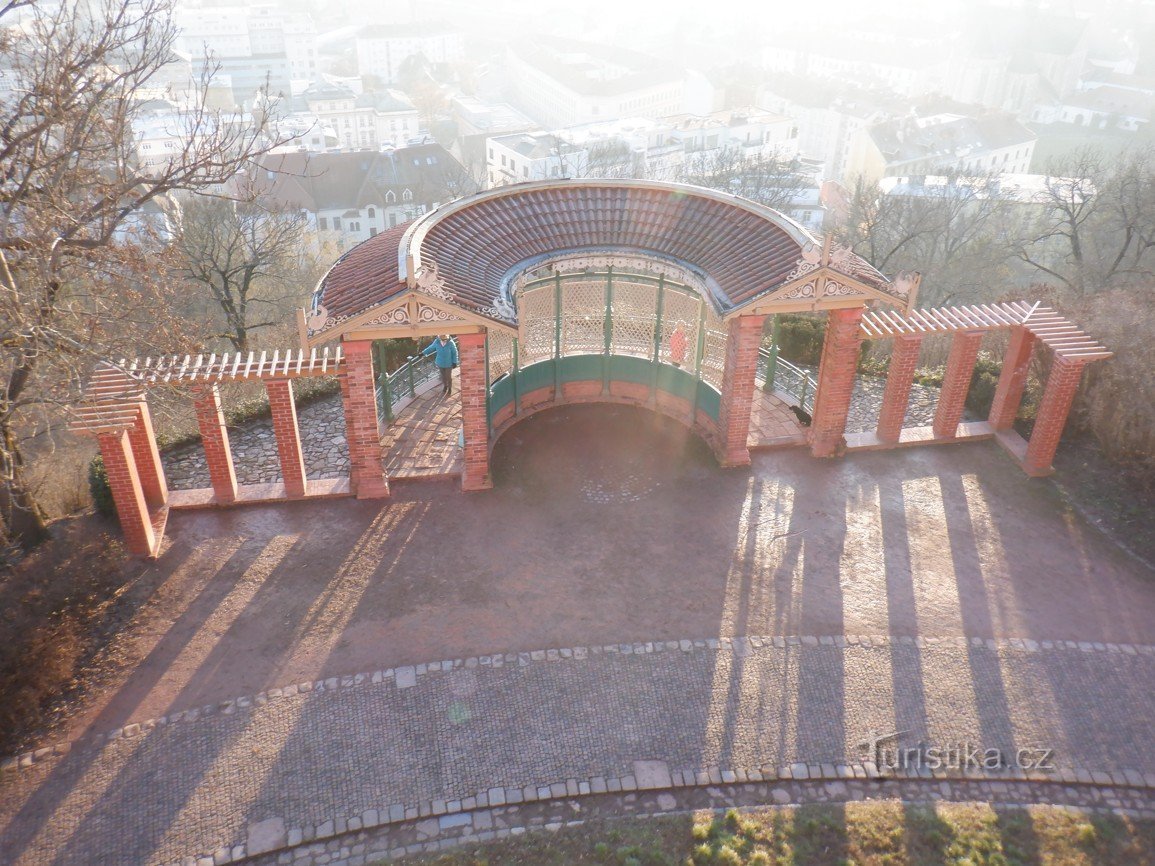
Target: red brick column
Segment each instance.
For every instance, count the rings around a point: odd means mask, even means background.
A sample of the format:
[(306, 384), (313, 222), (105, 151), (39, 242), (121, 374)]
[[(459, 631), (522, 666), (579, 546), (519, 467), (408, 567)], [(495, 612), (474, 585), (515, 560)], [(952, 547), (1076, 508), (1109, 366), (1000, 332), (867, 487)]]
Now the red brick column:
[(486, 412), (485, 351), (486, 334), (460, 334), (457, 338), (460, 359), (460, 380), (465, 466), (461, 484), (464, 491), (475, 491), (489, 489), (493, 486), (489, 474), (489, 433)]
[(195, 399), (194, 404), (202, 441), (215, 498), (218, 502), (231, 503), (237, 499), (237, 483), (223, 411), (221, 406), (219, 386), (205, 385), (194, 389)]
[(956, 436), (958, 426), (961, 420), (983, 334), (979, 332), (955, 332), (948, 358), (942, 387), (933, 422), (933, 431), (936, 438), (952, 438)]
[(748, 447), (748, 438), (758, 356), (765, 315), (737, 316), (729, 321), (726, 348), (726, 354), (720, 400), (719, 433), (715, 448), (719, 462), (724, 467), (746, 466), (751, 462)]
[(267, 391), (281, 467), (282, 480), (287, 496), (295, 498), (305, 496), (307, 483), (296, 409), (293, 394), (292, 379), (271, 379), (264, 382)]
[(168, 493), (166, 482), (147, 403), (141, 401), (134, 426), (128, 433), (135, 463), (144, 495), (149, 507), (158, 508), (167, 503)]
[(1053, 361), (1027, 450), (1023, 466), (1028, 475), (1037, 476), (1049, 475), (1052, 471), (1052, 461), (1061, 437), (1082, 373), (1084, 362), (1056, 356)]
[(351, 486), (358, 499), (388, 497), (390, 492), (383, 468), (372, 361), (372, 342), (368, 340), (343, 342), (342, 346), (345, 356), (345, 373), (341, 378), (347, 441), (351, 467)]
[(115, 506), (127, 547), (131, 553), (141, 556), (154, 556), (156, 552), (156, 538), (133, 452), (133, 448), (128, 431), (113, 432), (98, 435), (99, 445)]
[(879, 439), (886, 442), (898, 442), (907, 410), (914, 373), (917, 367), (922, 340), (922, 335), (901, 335), (894, 338), (886, 385), (883, 396), (876, 433)]
[(1012, 427), (1020, 405), (1028, 374), (1035, 338), (1025, 327), (1017, 326), (1011, 329), (1009, 343), (1003, 362), (999, 380), (996, 389), (988, 419), (995, 430), (1008, 429)]
[(813, 456), (827, 457), (839, 455), (845, 448), (844, 434), (853, 391), (861, 342), (859, 327), (865, 307), (830, 310), (828, 315), (811, 426), (808, 435)]

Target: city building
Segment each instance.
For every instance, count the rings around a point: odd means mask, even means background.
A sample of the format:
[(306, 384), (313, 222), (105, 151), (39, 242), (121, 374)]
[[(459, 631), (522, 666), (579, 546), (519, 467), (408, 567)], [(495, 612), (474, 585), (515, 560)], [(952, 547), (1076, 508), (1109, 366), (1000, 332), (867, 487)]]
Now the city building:
[(308, 114), (317, 118), (321, 125), (333, 131), (339, 146), (350, 148), (402, 147), (419, 135), (419, 119), (417, 110), (405, 94), (396, 89), (356, 92), (349, 84), (324, 78), (313, 82), (295, 100), (298, 106), (303, 104)]
[(477, 190), (460, 165), (440, 144), (425, 144), (384, 152), (360, 151), (329, 153), (288, 152), (262, 156), (253, 175), (245, 180), (266, 204), (303, 211), (322, 242), (331, 242), (344, 251), (384, 230), (419, 216), (437, 205)]
[(397, 25), (371, 25), (363, 28), (356, 34), (355, 47), (358, 71), (363, 76), (374, 76), (380, 83), (388, 85), (397, 83), (404, 63), (411, 58), (419, 57), (430, 63), (458, 63), (464, 59), (464, 41), (462, 31), (449, 25), (437, 22), (417, 22)]
[(627, 117), (659, 118), (683, 113), (686, 109), (686, 75), (679, 66), (635, 51), (556, 37), (517, 42), (509, 51), (508, 70), (519, 107), (545, 128), (562, 128)]
[(924, 117), (910, 116), (889, 120), (863, 127), (852, 136), (845, 177), (849, 180), (861, 178), (871, 183), (887, 176), (927, 175), (944, 173), (979, 174), (998, 172), (1029, 173), (1037, 135), (1010, 116), (996, 114), (974, 117), (949, 113), (942, 113)]

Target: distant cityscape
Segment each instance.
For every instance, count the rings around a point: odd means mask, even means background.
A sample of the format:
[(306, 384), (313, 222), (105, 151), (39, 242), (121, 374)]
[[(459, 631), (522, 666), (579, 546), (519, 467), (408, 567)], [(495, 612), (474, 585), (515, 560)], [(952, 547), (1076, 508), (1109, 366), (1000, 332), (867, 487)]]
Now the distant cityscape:
[[(270, 202), (303, 210), (318, 238), (343, 250), (462, 194), (508, 184), (568, 177), (631, 177), (686, 181), (720, 188), (772, 205), (810, 229), (817, 229), (855, 183), (879, 184), (882, 195), (924, 195), (945, 177), (1004, 176), (998, 194), (1029, 204), (1051, 160), (1087, 141), (1119, 148), (1150, 135), (1155, 83), (1150, 33), (1155, 32), (1155, 3), (1117, 3), (1110, 27), (1092, 4), (1014, 2), (909, 8), (906, 15), (859, 16), (850, 28), (810, 20), (768, 30), (742, 48), (709, 27), (672, 29), (663, 49), (661, 21), (611, 42), (595, 27), (536, 17), (528, 5), (509, 26), (465, 3), (384, 2), (358, 11), (324, 4), (216, 3), (182, 3), (175, 18), (180, 34), (169, 62), (142, 93), (135, 146), (141, 165), (156, 168), (181, 150), (187, 116), (198, 98), (242, 124), (266, 116), (278, 143), (255, 170), (258, 193)], [(140, 218), (169, 219), (160, 203)]]

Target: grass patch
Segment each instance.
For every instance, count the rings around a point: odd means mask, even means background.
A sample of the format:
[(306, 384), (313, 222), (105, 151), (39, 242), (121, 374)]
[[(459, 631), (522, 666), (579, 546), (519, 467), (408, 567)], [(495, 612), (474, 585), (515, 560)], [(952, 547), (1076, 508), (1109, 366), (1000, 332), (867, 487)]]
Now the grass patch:
[(1155, 862), (1155, 823), (1046, 806), (1001, 809), (982, 803), (944, 803), (910, 806), (894, 800), (758, 809), (591, 822), (556, 832), (538, 831), (478, 845), (466, 845), (447, 853), (402, 859), (400, 863), (460, 866), (603, 864), (610, 866), (911, 866), (1115, 866), (1149, 866)]

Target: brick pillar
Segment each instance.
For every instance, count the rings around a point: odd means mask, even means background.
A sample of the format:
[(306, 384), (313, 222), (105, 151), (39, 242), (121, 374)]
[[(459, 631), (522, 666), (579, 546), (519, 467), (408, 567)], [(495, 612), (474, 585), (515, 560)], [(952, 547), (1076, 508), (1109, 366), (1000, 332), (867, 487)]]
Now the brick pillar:
[(234, 502), (237, 497), (237, 484), (224, 415), (221, 405), (219, 388), (216, 384), (196, 387), (194, 404), (210, 477), (216, 500), (223, 503)]
[(956, 436), (958, 426), (961, 420), (983, 334), (979, 332), (956, 332), (953, 337), (942, 386), (933, 422), (933, 430), (935, 438), (952, 438)]
[(1035, 338), (1025, 327), (1017, 326), (1011, 329), (1009, 345), (1005, 354), (999, 379), (988, 418), (990, 425), (997, 430), (1008, 429), (1012, 427), (1020, 405), (1029, 370)]
[(281, 468), (282, 479), (287, 497), (304, 497), (307, 487), (305, 468), (300, 438), (299, 428), (293, 393), (292, 379), (271, 379), (264, 381), (269, 401)]
[(845, 429), (853, 392), (861, 341), (859, 329), (864, 307), (830, 310), (828, 314), (811, 425), (808, 436), (813, 457), (827, 457), (839, 455), (845, 448)]
[(150, 508), (158, 508), (167, 504), (168, 492), (162, 464), (147, 403), (141, 401), (134, 426), (128, 433), (145, 500)]
[(1022, 466), (1029, 476), (1042, 476), (1052, 473), (1052, 461), (1066, 423), (1067, 417), (1080, 381), (1084, 362), (1056, 356), (1053, 361)]
[(465, 466), (462, 478), (462, 490), (467, 491), (477, 491), (493, 488), (489, 472), (489, 434), (486, 410), (485, 353), (486, 334), (478, 334), (462, 334), (457, 336), (460, 359), (460, 382)]
[(345, 356), (345, 374), (340, 378), (346, 425), (346, 433), (351, 469), (351, 487), (359, 499), (388, 497), (390, 492), (383, 468), (372, 360), (372, 342), (368, 340), (343, 342), (342, 346)]
[(131, 553), (141, 556), (155, 556), (157, 543), (141, 481), (133, 454), (133, 448), (128, 431), (101, 433), (98, 440), (111, 491), (127, 548)]
[(922, 335), (901, 335), (894, 338), (885, 389), (882, 400), (876, 432), (879, 439), (885, 442), (898, 442), (907, 410), (914, 373), (917, 367), (922, 340)]
[(720, 402), (718, 441), (714, 444), (719, 462), (723, 467), (747, 466), (751, 462), (748, 447), (748, 438), (758, 356), (765, 315), (737, 316), (729, 321)]

